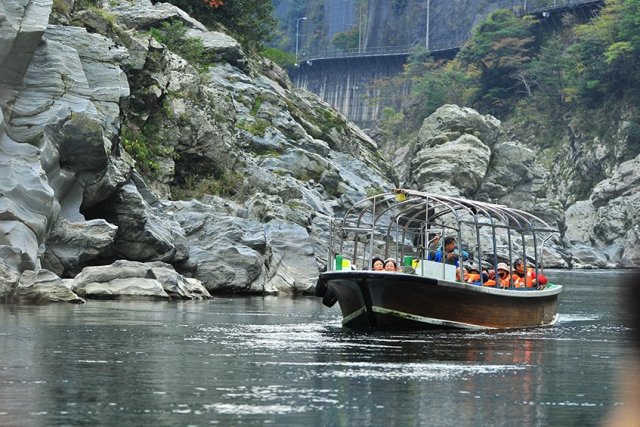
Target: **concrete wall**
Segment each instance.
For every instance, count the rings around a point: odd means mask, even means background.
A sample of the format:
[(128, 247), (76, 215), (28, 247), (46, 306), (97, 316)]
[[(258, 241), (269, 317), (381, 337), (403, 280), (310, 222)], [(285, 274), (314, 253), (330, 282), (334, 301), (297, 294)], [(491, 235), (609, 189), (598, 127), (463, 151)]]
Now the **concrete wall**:
[(317, 61), (302, 61), (297, 68), (290, 71), (290, 75), (295, 85), (317, 94), (324, 100), (339, 110), (352, 121), (362, 128), (368, 128), (379, 118), (379, 100), (380, 92), (374, 85), (375, 80), (389, 77), (399, 74), (402, 70), (407, 58), (405, 54), (399, 56), (347, 58)]

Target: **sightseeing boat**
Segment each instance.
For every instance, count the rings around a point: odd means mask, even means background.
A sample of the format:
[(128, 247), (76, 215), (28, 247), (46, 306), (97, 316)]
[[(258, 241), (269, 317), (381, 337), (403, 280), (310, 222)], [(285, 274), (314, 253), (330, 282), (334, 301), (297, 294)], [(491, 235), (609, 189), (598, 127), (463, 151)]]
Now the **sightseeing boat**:
[[(321, 297), (324, 305), (331, 307), (337, 302), (343, 314), (342, 326), (357, 330), (461, 329), (493, 329), (526, 328), (553, 325), (557, 319), (557, 302), (563, 286), (542, 281), (542, 255), (546, 243), (557, 231), (541, 219), (524, 211), (500, 205), (403, 189), (397, 189), (359, 201), (339, 219), (330, 218), (327, 270), (320, 274), (316, 287), (316, 296)], [(541, 279), (527, 282), (527, 286), (520, 288), (513, 271), (501, 272), (508, 279), (492, 283), (490, 271), (513, 266), (514, 262), (522, 264), (528, 276)], [(394, 259), (400, 266), (397, 271), (373, 271), (371, 261), (374, 257)], [(469, 284), (467, 270), (480, 272), (478, 281)]]

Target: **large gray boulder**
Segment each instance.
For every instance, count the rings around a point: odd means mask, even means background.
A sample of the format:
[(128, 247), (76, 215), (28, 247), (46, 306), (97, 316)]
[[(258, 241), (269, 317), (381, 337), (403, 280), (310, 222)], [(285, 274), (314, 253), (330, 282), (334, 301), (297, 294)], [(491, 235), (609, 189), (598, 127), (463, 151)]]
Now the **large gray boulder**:
[(475, 136), (466, 133), (453, 140), (434, 146), (425, 145), (423, 149), (417, 152), (411, 164), (411, 187), (423, 191), (440, 193), (448, 195), (460, 195), (466, 197), (473, 197), (479, 189), (488, 167), (491, 156), (491, 149)]
[(121, 260), (115, 262), (111, 265), (88, 267), (75, 277), (72, 283), (72, 289), (79, 295), (86, 298), (103, 299), (148, 299), (169, 300), (173, 298), (186, 299), (195, 299), (210, 298), (210, 295), (198, 281), (186, 278), (176, 273), (170, 265), (162, 263), (147, 263)]
[(125, 259), (141, 261), (151, 261), (182, 262), (188, 258), (188, 245), (182, 228), (169, 218), (157, 215), (155, 211), (145, 200), (134, 182), (131, 181), (124, 185), (120, 189), (101, 205), (101, 214), (107, 221), (118, 226), (113, 247), (116, 256)]
[(194, 201), (166, 203), (164, 208), (184, 227), (189, 245), (189, 263), (195, 265), (194, 277), (202, 281), (206, 288), (211, 292), (247, 293), (254, 294), (277, 294), (280, 290), (269, 281), (270, 276), (268, 267), (271, 255), (262, 226), (259, 222), (236, 217), (220, 211), (209, 205)]
[(521, 206), (539, 191), (544, 181), (545, 175), (544, 171), (536, 161), (536, 154), (530, 149), (515, 141), (505, 141), (495, 145), (492, 151), (491, 161), (478, 193), (478, 198), (482, 200), (497, 201), (503, 204), (515, 206)]
[(574, 255), (577, 259), (576, 264), (593, 265), (600, 267), (632, 267), (637, 266), (640, 261), (640, 251), (637, 246), (640, 239), (640, 195), (637, 190), (640, 180), (640, 156), (631, 160), (621, 163), (610, 177), (598, 183), (593, 190), (590, 199), (576, 202), (567, 209), (566, 216), (566, 235), (572, 243), (598, 253), (592, 257), (598, 262), (593, 262), (589, 259), (582, 261), (584, 250), (576, 250)]
[(53, 227), (48, 237), (45, 252), (43, 256), (43, 266), (62, 277), (73, 277), (93, 262), (99, 261), (114, 256), (113, 247), (118, 227), (102, 219), (77, 222), (71, 222), (61, 217)]
[(293, 286), (297, 293), (310, 293), (317, 280), (318, 272), (314, 248), (307, 229), (293, 222), (278, 219), (274, 219), (265, 225), (265, 234), (273, 252), (280, 256), (282, 262), (295, 281)]
[(425, 119), (419, 132), (418, 138), (419, 144), (434, 147), (445, 142), (455, 140), (463, 135), (472, 135), (491, 148), (497, 140), (499, 135), (501, 122), (493, 116), (487, 115), (483, 115), (472, 109), (451, 104), (447, 104), (440, 107), (431, 115)]
[(45, 304), (53, 302), (65, 302), (77, 304), (85, 303), (85, 300), (72, 291), (68, 285), (54, 273), (47, 270), (40, 269), (36, 271), (29, 270), (22, 273), (19, 280), (17, 288), (11, 297), (10, 302), (22, 304)]
[(544, 181), (545, 175), (544, 171), (536, 162), (536, 156), (534, 152), (516, 141), (501, 141), (501, 122), (490, 115), (481, 115), (475, 110), (446, 104), (424, 120), (413, 150), (406, 153), (404, 160), (409, 166), (406, 170), (404, 178), (408, 186), (420, 190), (461, 196), (479, 200), (496, 202), (530, 210)]

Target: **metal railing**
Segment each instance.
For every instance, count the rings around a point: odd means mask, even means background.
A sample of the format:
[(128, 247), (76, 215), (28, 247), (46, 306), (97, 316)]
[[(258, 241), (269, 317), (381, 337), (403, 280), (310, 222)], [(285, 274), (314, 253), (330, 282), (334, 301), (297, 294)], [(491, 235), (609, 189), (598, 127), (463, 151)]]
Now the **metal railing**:
[[(405, 45), (401, 46), (394, 46), (359, 48), (349, 49), (329, 49), (309, 51), (300, 51), (298, 57), (298, 61), (308, 61), (344, 58), (372, 57), (377, 56), (395, 56), (408, 55), (419, 45)], [(516, 14), (520, 15), (535, 14), (545, 12), (554, 12), (584, 6), (600, 4), (604, 3), (604, 0), (502, 0), (500, 7), (513, 10)], [(470, 36), (470, 33), (468, 36), (460, 39), (443, 41), (433, 40), (429, 42), (429, 51), (432, 53), (444, 52), (460, 48)]]

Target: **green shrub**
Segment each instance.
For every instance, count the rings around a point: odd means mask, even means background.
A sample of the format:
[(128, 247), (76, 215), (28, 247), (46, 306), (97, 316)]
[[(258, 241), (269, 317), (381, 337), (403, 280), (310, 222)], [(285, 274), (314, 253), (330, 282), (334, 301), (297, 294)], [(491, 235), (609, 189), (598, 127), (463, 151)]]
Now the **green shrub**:
[(120, 139), (121, 144), (127, 153), (131, 155), (136, 162), (136, 165), (143, 174), (149, 174), (153, 176), (159, 172), (158, 160), (165, 157), (174, 155), (174, 151), (173, 147), (151, 142), (157, 139), (157, 129), (152, 126), (146, 126), (141, 130), (131, 127), (126, 127), (121, 130)]
[(272, 124), (268, 121), (263, 119), (258, 119), (254, 122), (241, 122), (237, 124), (238, 128), (245, 130), (253, 135), (264, 137), (266, 130)]
[(277, 48), (271, 47), (267, 47), (262, 50), (262, 55), (269, 59), (281, 67), (286, 68), (293, 66), (297, 62), (294, 54), (289, 53)]
[(175, 199), (183, 199), (196, 198), (205, 195), (231, 196), (241, 192), (244, 186), (244, 180), (243, 175), (237, 171), (224, 170), (218, 175), (220, 176), (191, 174), (186, 177), (182, 185), (172, 188), (172, 194)]
[(182, 21), (172, 21), (170, 22), (163, 22), (160, 28), (152, 28), (150, 31), (151, 36), (161, 43), (165, 45), (172, 51), (179, 55), (200, 70), (206, 69), (210, 65), (215, 62), (214, 58), (210, 58), (206, 53), (204, 44), (201, 39), (186, 36), (187, 29)]

